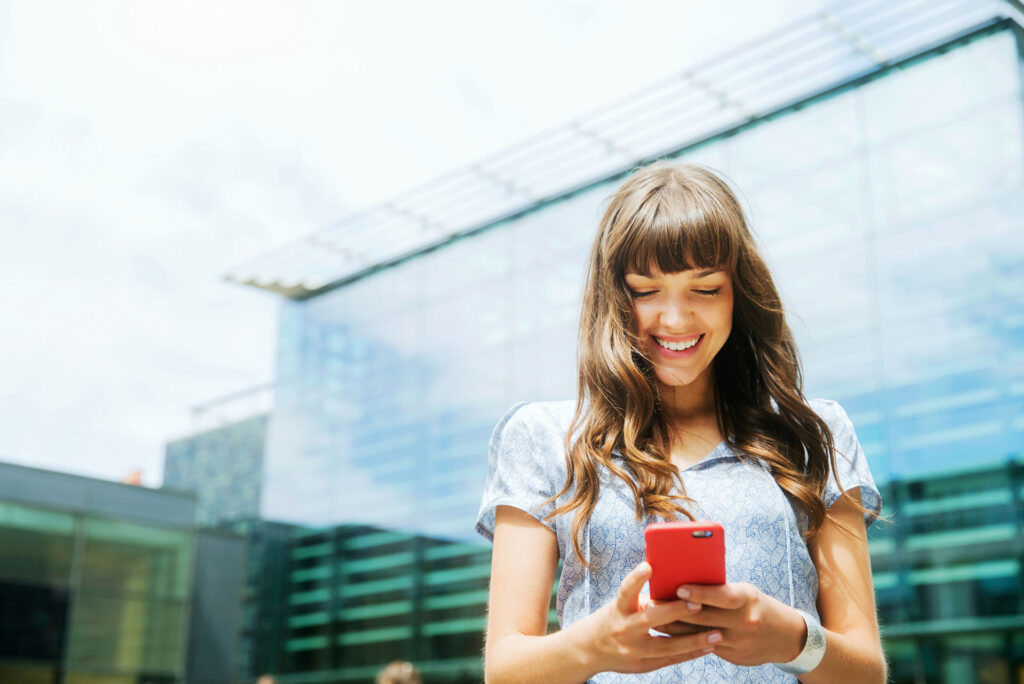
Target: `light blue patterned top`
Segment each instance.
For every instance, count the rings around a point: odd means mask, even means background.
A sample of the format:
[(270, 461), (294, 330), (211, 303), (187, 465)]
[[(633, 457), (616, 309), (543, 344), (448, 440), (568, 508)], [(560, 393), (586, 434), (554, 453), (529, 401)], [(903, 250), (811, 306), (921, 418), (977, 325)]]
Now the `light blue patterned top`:
[[(696, 502), (695, 518), (721, 522), (725, 532), (727, 582), (748, 582), (778, 600), (817, 616), (818, 576), (801, 533), (807, 528), (807, 517), (790, 502), (765, 467), (739, 460), (725, 440), (700, 461), (681, 472), (686, 494)], [(497, 424), (489, 445), (489, 469), (476, 525), (477, 532), (493, 541), (496, 505), (511, 505), (540, 518), (569, 499), (569, 493), (533, 512), (534, 507), (560, 490), (565, 480), (566, 467), (563, 442), (574, 408), (574, 401), (521, 403), (510, 408)], [(582, 549), (593, 566), (588, 572), (572, 550), (571, 531), (573, 512), (542, 523), (555, 532), (563, 565), (557, 596), (557, 612), (560, 626), (564, 629), (612, 600), (627, 573), (644, 559), (644, 527), (656, 519), (649, 515), (637, 523), (632, 493), (621, 480), (600, 467), (600, 497), (588, 526), (582, 531)], [(589, 681), (596, 683), (627, 682), (661, 683), (676, 682), (795, 682), (797, 678), (770, 665), (742, 668), (711, 654), (694, 660), (644, 674), (600, 673)], [(835, 401), (816, 399), (809, 404), (829, 425), (833, 433), (839, 471), (838, 476), (844, 490), (860, 487), (862, 504), (877, 513), (881, 510), (881, 498), (850, 420), (841, 406)], [(824, 503), (829, 508), (841, 495), (830, 475)], [(869, 526), (874, 517), (865, 516)]]

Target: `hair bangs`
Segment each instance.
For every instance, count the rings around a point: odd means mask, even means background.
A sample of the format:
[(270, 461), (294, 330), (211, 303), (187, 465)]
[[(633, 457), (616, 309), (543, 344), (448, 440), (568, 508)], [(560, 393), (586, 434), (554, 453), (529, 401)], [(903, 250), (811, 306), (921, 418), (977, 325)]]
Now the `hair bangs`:
[(664, 274), (676, 273), (696, 268), (713, 268), (724, 267), (732, 273), (736, 264), (737, 243), (743, 238), (738, 227), (743, 225), (742, 217), (735, 216), (716, 201), (709, 206), (707, 197), (694, 197), (692, 193), (682, 188), (663, 187), (656, 198), (650, 198), (654, 205), (649, 211), (638, 211), (625, 230), (616, 261), (619, 278), (630, 272), (649, 276), (654, 268)]

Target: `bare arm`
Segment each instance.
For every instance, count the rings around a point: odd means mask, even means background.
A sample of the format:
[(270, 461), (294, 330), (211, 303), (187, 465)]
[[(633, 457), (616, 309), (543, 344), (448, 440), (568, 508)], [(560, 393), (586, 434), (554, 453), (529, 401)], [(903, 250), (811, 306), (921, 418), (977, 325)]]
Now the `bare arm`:
[(558, 632), (547, 635), (548, 610), (558, 559), (557, 539), (551, 531), (525, 512), (511, 506), (498, 506), (496, 512), (484, 667), (486, 684), (531, 683), (580, 684), (601, 671), (645, 672), (705, 655), (706, 634), (672, 637), (650, 637), (648, 629), (677, 619), (685, 602), (639, 609), (638, 595), (650, 572), (649, 564), (641, 563), (623, 580), (617, 598), (589, 616)]
[[(817, 569), (819, 580), (818, 610), (826, 633), (826, 653), (819, 666), (798, 678), (806, 684), (821, 684), (840, 681), (875, 682), (884, 683), (888, 674), (879, 632), (865, 525), (862, 513), (841, 496), (832, 506), (820, 531), (808, 546), (811, 557)], [(837, 522), (854, 532), (852, 536), (839, 529)]]
[(489, 684), (509, 682), (585, 682), (592, 674), (576, 656), (578, 652), (567, 637), (567, 629), (546, 637), (550, 597), (557, 567), (558, 549), (555, 534), (523, 511), (510, 506), (498, 506), (496, 516), (485, 648), (485, 681)]

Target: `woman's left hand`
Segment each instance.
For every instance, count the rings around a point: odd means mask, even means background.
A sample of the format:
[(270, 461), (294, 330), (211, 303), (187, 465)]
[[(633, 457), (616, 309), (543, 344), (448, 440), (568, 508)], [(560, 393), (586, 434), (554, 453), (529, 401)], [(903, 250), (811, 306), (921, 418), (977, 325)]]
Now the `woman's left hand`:
[(737, 665), (748, 666), (770, 663), (782, 663), (793, 659), (802, 651), (806, 637), (806, 626), (800, 613), (748, 583), (728, 583), (723, 585), (685, 585), (680, 588), (680, 598), (686, 600), (692, 612), (679, 621), (657, 627), (658, 631), (671, 635), (692, 633), (695, 625), (708, 629), (714, 628), (722, 632), (722, 640), (713, 646), (716, 655)]

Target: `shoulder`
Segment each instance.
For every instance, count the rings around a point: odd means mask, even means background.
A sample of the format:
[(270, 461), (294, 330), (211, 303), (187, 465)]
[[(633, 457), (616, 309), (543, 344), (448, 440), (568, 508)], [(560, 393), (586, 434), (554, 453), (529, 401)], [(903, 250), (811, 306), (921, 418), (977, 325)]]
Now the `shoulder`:
[(559, 402), (520, 402), (507, 409), (495, 427), (489, 443), (489, 458), (492, 469), (505, 471), (514, 479), (530, 476), (535, 476), (541, 479), (553, 478), (565, 473), (564, 438), (573, 414), (574, 401)]
[(508, 408), (495, 426), (493, 438), (514, 436), (531, 438), (535, 440), (562, 439), (567, 431), (576, 405), (572, 399), (564, 401), (520, 402)]
[(816, 398), (808, 401), (808, 405), (828, 424), (837, 447), (856, 437), (853, 424), (845, 410), (839, 403), (830, 399)]
[(823, 398), (812, 398), (806, 403), (820, 416), (827, 421), (835, 420), (840, 413), (845, 416), (845, 412), (840, 404), (834, 400)]
[(873, 478), (867, 457), (857, 435), (852, 422), (844, 409), (838, 402), (824, 399), (816, 399), (809, 402), (814, 410), (828, 423), (832, 434), (835, 451), (837, 472), (827, 480), (824, 500), (826, 507), (831, 507), (841, 491), (860, 487), (862, 504), (873, 512), (865, 514), (865, 522), (869, 526), (881, 510), (881, 497)]

